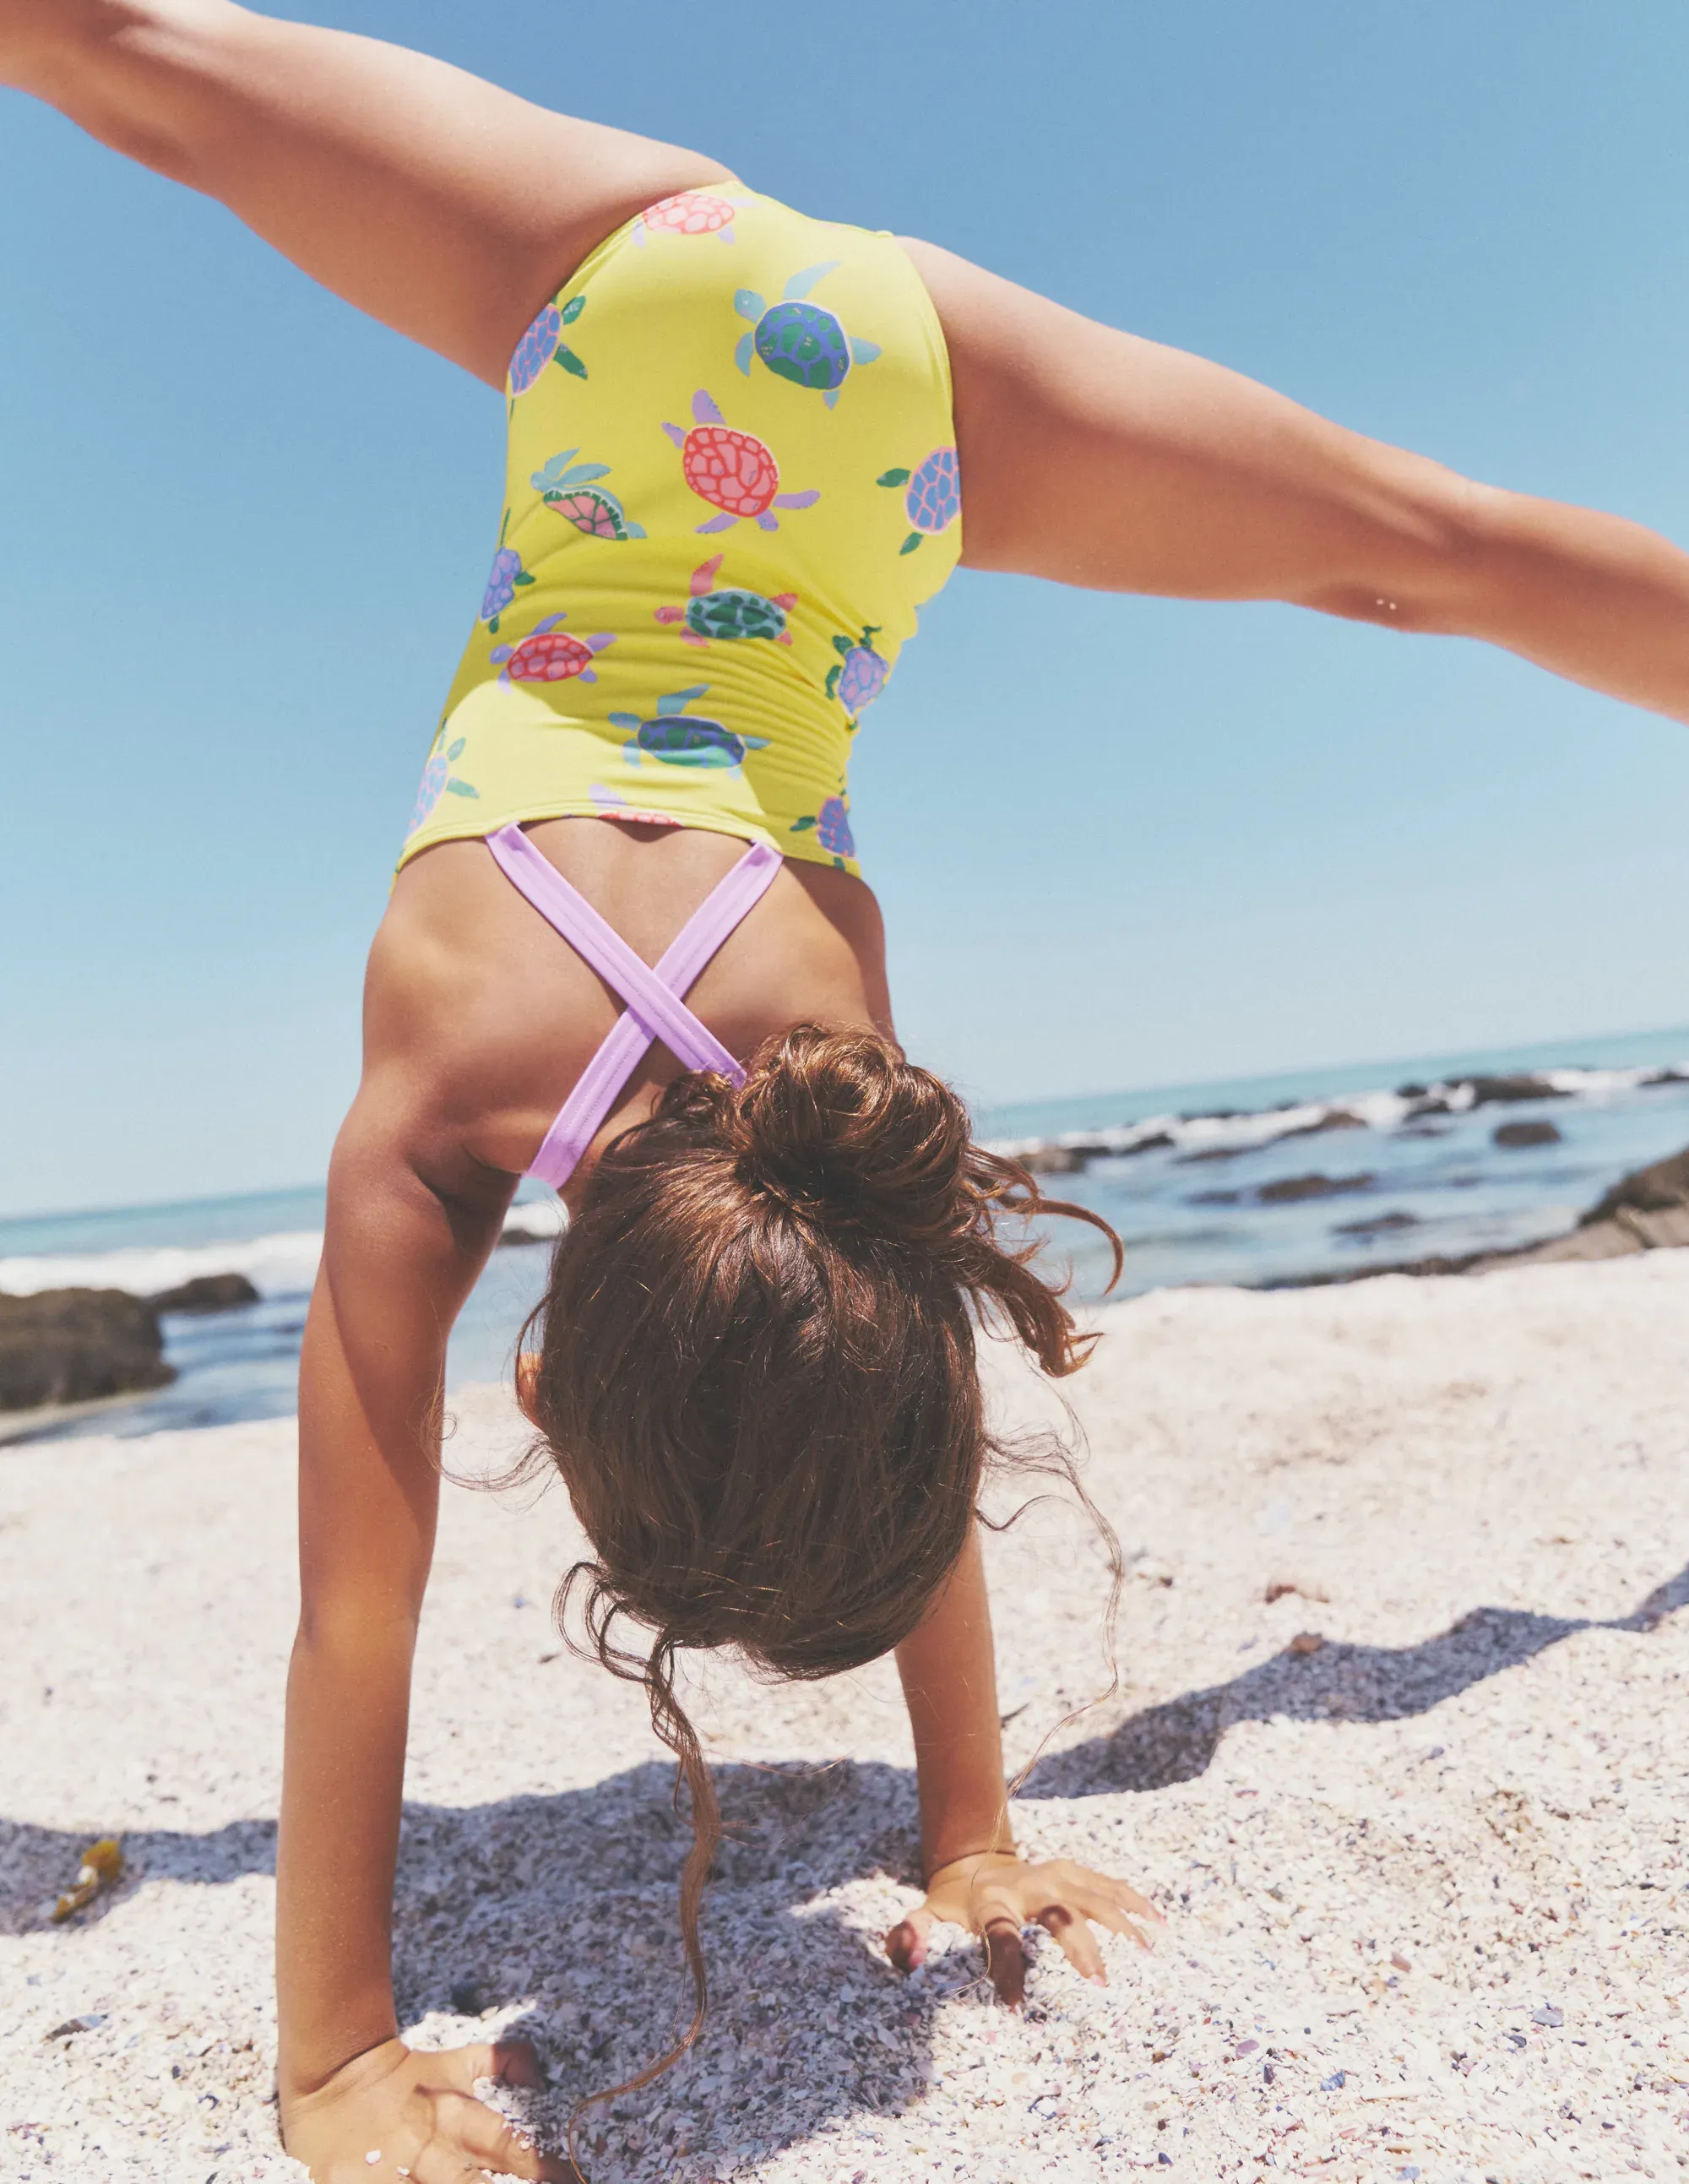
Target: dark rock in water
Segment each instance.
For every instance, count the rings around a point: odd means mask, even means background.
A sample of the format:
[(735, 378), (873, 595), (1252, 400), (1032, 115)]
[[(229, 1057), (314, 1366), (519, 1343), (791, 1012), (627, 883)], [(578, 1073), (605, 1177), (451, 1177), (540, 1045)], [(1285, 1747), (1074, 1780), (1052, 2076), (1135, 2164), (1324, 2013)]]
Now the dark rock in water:
[(1567, 1098), (1571, 1095), (1549, 1084), (1539, 1075), (1525, 1072), (1508, 1075), (1477, 1075), (1462, 1081), (1471, 1085), (1474, 1106)]
[(1424, 1098), (1430, 1090), (1428, 1086), (1416, 1083), (1407, 1083), (1396, 1088), (1396, 1096), (1407, 1100), (1417, 1100)]
[(1370, 1188), (1378, 1178), (1370, 1172), (1333, 1178), (1318, 1173), (1280, 1179), (1263, 1186), (1257, 1195), (1263, 1204), (1292, 1203), (1307, 1200), (1348, 1194)]
[(1513, 1249), (1426, 1257), (1416, 1261), (1302, 1278), (1270, 1286), (1315, 1286), (1391, 1274), (1424, 1276), (1480, 1273), (1511, 1268), (1607, 1260), (1649, 1250), (1689, 1246), (1689, 1148), (1630, 1174), (1610, 1189), (1569, 1233)]
[(1498, 1148), (1519, 1149), (1562, 1142), (1562, 1134), (1556, 1124), (1546, 1120), (1508, 1122), (1497, 1126), (1491, 1134), (1493, 1142)]
[(1408, 1120), (1413, 1122), (1429, 1116), (1447, 1116), (1452, 1112), (1447, 1099), (1439, 1096), (1427, 1096), (1418, 1099), (1408, 1112)]
[(149, 1301), (156, 1312), (209, 1315), (242, 1307), (260, 1301), (259, 1292), (248, 1279), (237, 1272), (197, 1277), (175, 1288), (155, 1294)]
[(1368, 1128), (1363, 1118), (1346, 1110), (1337, 1108), (1330, 1111), (1318, 1120), (1282, 1133), (1274, 1142), (1283, 1143), (1291, 1139), (1335, 1131)]
[(1235, 1145), (1208, 1148), (1179, 1155), (1179, 1164), (1192, 1164), (1230, 1160), (1246, 1151), (1257, 1150), (1254, 1146), (1239, 1146)]
[(1235, 1205), (1240, 1203), (1243, 1195), (1240, 1190), (1219, 1190), (1195, 1193), (1185, 1201), (1192, 1206)]
[(1170, 1147), (1176, 1142), (1171, 1134), (1165, 1131), (1158, 1131), (1125, 1147), (1107, 1149), (1111, 1156), (1123, 1157)]
[(1342, 1235), (1365, 1236), (1399, 1230), (1419, 1224), (1419, 1217), (1403, 1210), (1392, 1210), (1334, 1226), (1332, 1234)]
[(20, 1296), (0, 1295), (0, 1412), (81, 1402), (161, 1387), (176, 1379), (175, 1368), (164, 1362), (158, 1314), (151, 1302), (117, 1290), (65, 1289)]

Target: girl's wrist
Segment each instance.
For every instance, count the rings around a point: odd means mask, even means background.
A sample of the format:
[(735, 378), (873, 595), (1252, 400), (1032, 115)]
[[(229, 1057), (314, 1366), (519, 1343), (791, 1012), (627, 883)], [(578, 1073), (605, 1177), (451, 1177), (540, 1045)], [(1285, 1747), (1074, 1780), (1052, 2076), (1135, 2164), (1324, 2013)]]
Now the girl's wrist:
[(923, 1885), (928, 1891), (940, 1877), (954, 1874), (956, 1869), (970, 1866), (976, 1869), (991, 1859), (1018, 1864), (1021, 1853), (1012, 1841), (977, 1847), (936, 1860), (926, 1869)]

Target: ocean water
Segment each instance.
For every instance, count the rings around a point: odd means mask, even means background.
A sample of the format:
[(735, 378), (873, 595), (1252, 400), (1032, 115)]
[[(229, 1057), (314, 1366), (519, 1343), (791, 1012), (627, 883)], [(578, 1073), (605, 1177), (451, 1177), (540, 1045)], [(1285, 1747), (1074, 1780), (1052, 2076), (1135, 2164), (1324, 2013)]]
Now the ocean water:
[[(1689, 1028), (984, 1108), (975, 1117), (978, 1135), (1007, 1150), (1064, 1144), (1084, 1148), (1084, 1172), (1045, 1178), (1045, 1190), (1101, 1214), (1122, 1235), (1126, 1264), (1116, 1295), (1185, 1283), (1260, 1284), (1525, 1243), (1563, 1232), (1621, 1174), (1689, 1145)], [(261, 1294), (258, 1304), (215, 1317), (165, 1316), (166, 1353), (179, 1378), (154, 1394), (41, 1426), (31, 1443), (98, 1433), (128, 1435), (292, 1414), (299, 1342), (321, 1245), (324, 1192), (309, 1188), (231, 1198), (0, 1220), (0, 1292), (91, 1284), (151, 1295), (202, 1273), (244, 1272)], [(541, 1294), (551, 1243), (560, 1224), (555, 1201), (526, 1188), (506, 1226), (512, 1240), (495, 1253), (454, 1330), (448, 1355), (448, 1386), (507, 1376), (521, 1323)], [(1078, 1223), (1054, 1221), (1049, 1227), (1051, 1268), (1071, 1264), (1077, 1296), (1101, 1295), (1110, 1259), (1101, 1239)], [(1540, 1096), (1508, 1101), (1479, 1096), (1474, 1078), (1534, 1076)], [(1520, 1147), (1497, 1143), (1497, 1129), (1522, 1122), (1552, 1123), (1553, 1140)]]

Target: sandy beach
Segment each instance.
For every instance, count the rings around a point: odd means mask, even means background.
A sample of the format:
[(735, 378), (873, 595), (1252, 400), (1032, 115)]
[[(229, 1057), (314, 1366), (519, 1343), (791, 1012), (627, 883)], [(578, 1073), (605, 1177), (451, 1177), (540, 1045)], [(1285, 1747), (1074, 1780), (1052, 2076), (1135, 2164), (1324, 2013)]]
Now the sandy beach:
[[(916, 1808), (906, 1735), (889, 1667), (797, 1692), (761, 1689), (717, 1663), (698, 1687), (733, 1830), (707, 1916), (716, 2008), (698, 2053), (589, 2126), (594, 2184), (755, 2176), (773, 2184), (1101, 2179), (1168, 2166), (1185, 2176), (1530, 2183), (1675, 2176), (1689, 2164), (1689, 1967), (1682, 1834), (1689, 1730), (1689, 1429), (1682, 1390), (1689, 1251), (1612, 1262), (1282, 1294), (1167, 1290), (1105, 1312), (1099, 1358), (1072, 1388), (1094, 1486), (1133, 1560), (1119, 1629), (1121, 1693), (1056, 1736), (1017, 1808), (1023, 1842), (1123, 1873), (1157, 1897), (1169, 1922), (1152, 1958), (1111, 1940), (1107, 1990), (1086, 1986), (1045, 1946), (1021, 2017), (988, 2005), (963, 1937), (911, 1980), (889, 1969), (878, 1937), (911, 1901)], [(0, 1451), (0, 1552), (8, 1616), (0, 1722), (0, 2173), (23, 2184), (298, 2179), (275, 2141), (269, 1958), (282, 1674), (293, 1609), (291, 1424)], [(420, 1658), (395, 1946), (401, 2019), (426, 2043), (516, 2026), (539, 2042), (555, 2086), (528, 2114), (555, 2126), (577, 2092), (634, 2070), (669, 2033), (681, 2003), (672, 1883), (683, 1840), (639, 1697), (560, 1651), (547, 1603), (577, 1542), (560, 1493), (522, 1502), (449, 1492)], [(1017, 1764), (1101, 1680), (1102, 1562), (1076, 1512), (1047, 1505), (991, 1546), (1006, 1733)], [(482, 1472), (519, 1445), (521, 1426), (496, 1389), (459, 1397), (451, 1465)], [(94, 1836), (124, 1837), (125, 1879), (62, 1925), (45, 1915)], [(993, 1368), (1009, 1415), (1045, 1414), (1022, 1373)]]

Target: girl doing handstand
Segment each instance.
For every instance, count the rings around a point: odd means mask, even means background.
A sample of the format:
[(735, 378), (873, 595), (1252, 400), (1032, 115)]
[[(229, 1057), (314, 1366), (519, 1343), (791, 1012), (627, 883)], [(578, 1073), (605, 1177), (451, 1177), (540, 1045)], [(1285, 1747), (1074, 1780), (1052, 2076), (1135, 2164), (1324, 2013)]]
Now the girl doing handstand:
[(1018, 1996), (1023, 1925), (1041, 1921), (1082, 1973), (1101, 1970), (1091, 1922), (1135, 1935), (1153, 1909), (1123, 1882), (1017, 1856), (1010, 1831), (974, 1506), (987, 1460), (972, 1315), (1004, 1319), (1048, 1373), (1070, 1372), (1084, 1350), (1062, 1305), (995, 1228), (1038, 1202), (1028, 1178), (972, 1146), (959, 1103), (895, 1045), (878, 909), (856, 870), (844, 774), (851, 734), (953, 563), (1146, 594), (1289, 601), (1396, 629), (1476, 635), (1636, 704), (1689, 718), (1689, 558), (1627, 521), (1489, 488), (1336, 426), (1223, 368), (1088, 321), (933, 247), (810, 219), (755, 192), (707, 156), (553, 114), (415, 53), (204, 0), (0, 0), (0, 81), (45, 99), (116, 150), (215, 197), (327, 287), (505, 393), (511, 447), (503, 521), (482, 610), (449, 700), (368, 970), (365, 1076), (332, 1156), (324, 1260), (306, 1333), (300, 1391), (301, 1615), (290, 1677), (278, 1881), (281, 2116), (287, 2144), (322, 2184), (406, 2170), (421, 2184), (479, 2170), (563, 2176), (472, 2096), (477, 2075), (532, 2074), (520, 2046), (413, 2053), (396, 2036), (388, 1932), (413, 1652), (435, 1528), (444, 1340), (526, 1171), (556, 1184), (570, 1209), (524, 1397), (591, 1542), (587, 1616), (608, 1661), (621, 1616), (649, 1629), (652, 1718), (685, 1767), (699, 1835), (682, 1895), (689, 1959), (714, 1820), (709, 1777), (672, 1683), (677, 1649), (725, 1645), (785, 1675), (820, 1676), (896, 1650), (915, 1736), (927, 1897), (889, 1941), (907, 1966), (939, 1918), (984, 1934), (998, 1992)]

